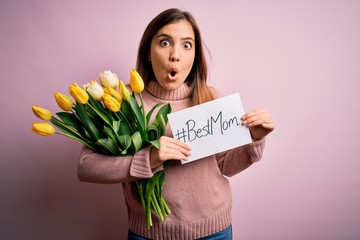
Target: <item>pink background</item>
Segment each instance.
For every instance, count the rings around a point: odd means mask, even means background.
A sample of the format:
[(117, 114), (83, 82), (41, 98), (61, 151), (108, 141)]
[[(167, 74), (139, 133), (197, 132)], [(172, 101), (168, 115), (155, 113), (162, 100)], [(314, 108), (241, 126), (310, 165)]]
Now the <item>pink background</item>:
[(233, 215), (234, 239), (257, 240), (288, 239), (347, 239), (360, 239), (360, 161), (359, 121), (360, 25), (360, 1), (279, 1), (173, 1), (129, 1), (15, 0), (11, 1), (1, 0), (0, 5), (0, 74), (1, 84), (0, 205), (0, 239), (125, 239), (127, 228), (127, 215), (120, 184), (104, 185), (79, 182), (76, 175), (77, 160), (81, 145), (73, 140), (58, 136), (46, 138), (31, 133), (31, 123), (37, 120), (30, 109), (32, 104), (41, 105), (54, 113), (59, 110), (52, 96), (54, 91), (66, 93), (68, 85), (75, 81), (81, 84), (97, 78), (100, 71), (111, 69), (127, 82), (130, 69), (134, 67), (137, 48), (140, 37), (148, 22), (161, 11), (170, 7), (179, 7), (193, 13), (201, 28), (203, 37), (211, 52), (210, 84), (227, 94), (240, 92), (246, 110), (261, 107), (272, 113), (277, 126), (276, 131), (269, 137), (263, 160), (231, 179), (234, 200)]

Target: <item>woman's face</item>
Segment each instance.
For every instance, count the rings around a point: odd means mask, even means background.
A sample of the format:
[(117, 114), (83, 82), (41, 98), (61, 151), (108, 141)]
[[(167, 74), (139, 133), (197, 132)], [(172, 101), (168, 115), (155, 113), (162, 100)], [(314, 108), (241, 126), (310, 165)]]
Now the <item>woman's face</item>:
[(190, 23), (185, 20), (180, 20), (180, 21), (168, 24), (161, 28), (156, 34), (152, 40), (150, 50), (149, 56), (156, 79), (163, 88), (167, 90), (173, 90), (177, 88), (182, 84), (183, 84), (190, 72), (195, 58), (195, 38), (193, 29)]

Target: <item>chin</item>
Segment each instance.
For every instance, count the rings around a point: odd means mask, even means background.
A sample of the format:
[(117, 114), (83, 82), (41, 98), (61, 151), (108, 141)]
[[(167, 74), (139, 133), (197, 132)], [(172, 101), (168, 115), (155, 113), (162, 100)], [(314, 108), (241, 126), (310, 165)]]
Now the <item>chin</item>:
[(172, 83), (167, 82), (169, 83), (160, 84), (165, 90), (169, 91), (177, 89), (180, 85), (181, 86), (182, 85), (175, 82), (170, 82)]

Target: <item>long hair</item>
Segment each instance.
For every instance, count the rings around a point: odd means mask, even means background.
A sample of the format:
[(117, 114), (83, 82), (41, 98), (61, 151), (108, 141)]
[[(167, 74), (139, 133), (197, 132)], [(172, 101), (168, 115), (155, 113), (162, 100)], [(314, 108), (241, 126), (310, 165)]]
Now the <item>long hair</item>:
[(143, 78), (146, 85), (149, 81), (156, 80), (151, 63), (148, 59), (152, 39), (161, 28), (167, 24), (176, 22), (182, 20), (188, 21), (191, 25), (193, 29), (195, 37), (195, 59), (191, 70), (186, 80), (185, 81), (194, 87), (192, 98), (193, 105), (195, 105), (209, 101), (214, 99), (214, 97), (206, 83), (207, 79), (207, 65), (204, 53), (204, 48), (199, 28), (193, 16), (189, 12), (180, 10), (175, 8), (171, 8), (162, 12), (151, 21), (146, 28), (141, 39), (139, 46), (136, 65), (136, 69)]

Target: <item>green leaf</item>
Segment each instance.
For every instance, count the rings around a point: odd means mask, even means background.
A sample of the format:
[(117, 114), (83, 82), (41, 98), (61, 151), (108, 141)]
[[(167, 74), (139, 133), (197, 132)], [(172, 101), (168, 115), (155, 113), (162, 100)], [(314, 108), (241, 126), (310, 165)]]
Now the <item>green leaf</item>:
[(98, 117), (99, 116), (101, 120), (105, 122), (108, 126), (112, 126), (111, 121), (112, 123), (113, 118), (111, 117), (111, 113), (104, 109), (104, 108), (97, 100), (92, 97), (90, 93), (88, 93), (89, 97), (89, 102), (87, 103), (88, 111), (92, 115), (96, 118), (93, 114), (94, 111)]
[(95, 146), (91, 140), (86, 137), (82, 135), (76, 131), (71, 127), (62, 122), (54, 117), (53, 116), (50, 120), (50, 122), (54, 124), (62, 133), (59, 133), (65, 136), (76, 140), (83, 143), (84, 144), (90, 148), (95, 151)]
[(114, 140), (116, 139), (115, 135), (112, 129), (106, 126), (104, 126), (103, 131), (104, 135)]
[(80, 132), (82, 131), (83, 133), (82, 125), (80, 121), (73, 113), (65, 112), (59, 112), (55, 114), (65, 123), (65, 124), (70, 126), (74, 128), (78, 131)]
[(113, 121), (113, 128), (114, 132), (118, 133), (116, 132), (118, 132), (120, 128), (120, 124), (121, 120), (117, 120), (119, 121)]
[(146, 117), (147, 118), (147, 122), (151, 122), (150, 121), (152, 114), (156, 108), (162, 105), (164, 103), (159, 103), (154, 106), (152, 108), (148, 113)]
[(111, 117), (111, 113), (107, 112), (102, 105), (102, 104), (95, 99), (93, 97), (90, 93), (88, 93), (89, 97), (89, 101), (90, 103), (94, 108), (97, 114), (106, 121), (109, 121)]
[(74, 136), (82, 138), (80, 137), (82, 137), (77, 131), (77, 130), (55, 118), (56, 117), (52, 117), (50, 120), (56, 127), (64, 133)]
[(161, 176), (160, 174), (157, 184), (157, 186), (159, 191), (159, 195), (162, 195), (162, 191), (165, 181), (165, 171), (163, 170), (159, 171), (161, 172)]
[(121, 120), (118, 132), (116, 132), (120, 135), (131, 135), (133, 134), (128, 124), (125, 120)]
[(99, 139), (96, 143), (103, 149), (109, 152), (113, 155), (117, 155), (118, 151), (118, 147), (116, 141), (112, 139)]
[(161, 134), (160, 136), (160, 132), (156, 126), (152, 124), (153, 125), (150, 125), (147, 131), (148, 141), (152, 141), (157, 139), (160, 138)]
[(141, 108), (139, 106), (135, 98), (136, 97), (130, 96), (130, 101), (129, 99), (130, 105), (130, 106), (135, 116), (135, 120), (138, 125), (141, 128), (139, 129), (142, 134), (142, 136), (144, 132), (146, 127), (145, 128), (144, 116), (142, 114)]
[(148, 129), (147, 134), (148, 138), (147, 141), (152, 141), (158, 139), (159, 135), (159, 132), (155, 126), (150, 126)]
[(163, 115), (158, 115), (157, 118), (157, 122), (152, 124), (156, 124), (156, 126), (160, 134), (160, 136), (162, 136), (166, 134), (166, 123), (164, 118)]
[(100, 139), (100, 132), (88, 114), (85, 108), (82, 104), (76, 103), (75, 107), (76, 111), (78, 114), (84, 127), (94, 141), (96, 141)]
[(122, 101), (120, 111), (124, 114), (122, 115), (123, 117), (126, 116), (127, 118), (127, 120), (131, 122), (134, 121), (133, 116), (133, 114), (130, 107), (129, 102), (126, 101)]
[(161, 115), (164, 119), (166, 124), (168, 121), (167, 115), (171, 112), (172, 108), (171, 110), (171, 105), (168, 103), (166, 104), (160, 108), (154, 120), (154, 122), (159, 121), (157, 120)]
[(118, 136), (117, 138), (121, 146), (122, 151), (121, 154), (126, 154), (127, 152), (127, 151), (131, 145), (132, 141), (132, 137), (131, 139), (130, 135), (120, 135), (122, 136)]
[(160, 149), (160, 143), (158, 139), (151, 141), (148, 142), (150, 143), (155, 147), (158, 149)]
[(139, 131), (137, 131), (131, 136), (131, 140), (132, 144), (131, 145), (134, 151), (137, 152), (141, 149), (142, 145), (142, 140), (141, 135)]

